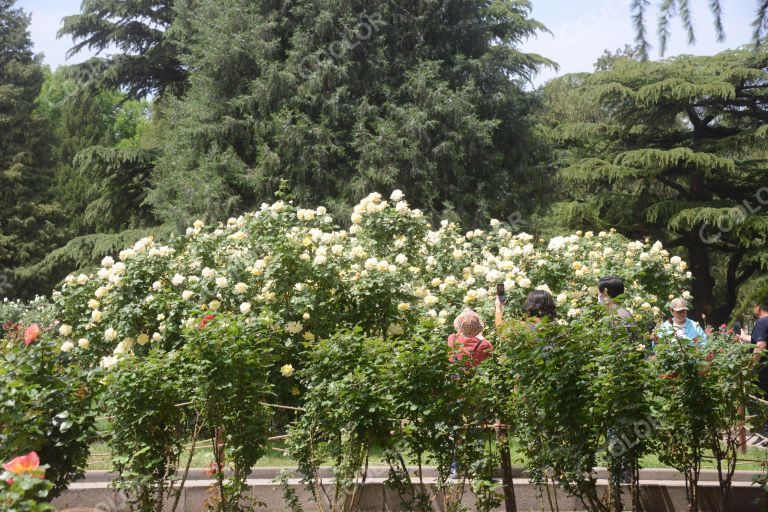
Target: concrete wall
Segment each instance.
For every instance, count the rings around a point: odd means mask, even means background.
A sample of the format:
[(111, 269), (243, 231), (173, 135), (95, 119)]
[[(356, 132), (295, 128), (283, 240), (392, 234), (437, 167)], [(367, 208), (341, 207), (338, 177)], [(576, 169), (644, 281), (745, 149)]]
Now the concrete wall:
[[(105, 472), (89, 472), (85, 480), (73, 484), (54, 504), (59, 510), (77, 508), (98, 509), (104, 512), (116, 512), (129, 509), (127, 503), (116, 491), (109, 489), (110, 474)], [(644, 510), (652, 512), (687, 511), (684, 480), (680, 474), (672, 470), (644, 470), (641, 474), (641, 498)], [(384, 468), (372, 468), (377, 476), (369, 478), (359, 492), (358, 510), (369, 511), (398, 510), (402, 502), (397, 492), (384, 485)], [(248, 482), (250, 487), (247, 495), (264, 504), (256, 510), (281, 511), (286, 510), (283, 500), (283, 489), (273, 481), (278, 469), (274, 468), (261, 468), (253, 472)], [(768, 501), (762, 490), (751, 484), (753, 472), (737, 472), (734, 479), (730, 509), (734, 512), (768, 512)], [(202, 470), (196, 470), (190, 475), (179, 503), (179, 512), (202, 512), (212, 481), (206, 478)], [(514, 482), (518, 508), (519, 512), (540, 510), (540, 500), (537, 490), (517, 470)], [(716, 472), (704, 472), (700, 488), (702, 512), (717, 511), (717, 489)], [(299, 481), (298, 474), (288, 481), (297, 492), (305, 510), (317, 510), (317, 506), (311, 502), (309, 495)], [(567, 497), (560, 490), (557, 494), (559, 508), (561, 512), (585, 509), (576, 499)], [(434, 493), (434, 471), (426, 470), (424, 484)], [(463, 502), (471, 508), (475, 499), (466, 485)], [(436, 500), (434, 510), (442, 510), (440, 500)], [(599, 480), (601, 491), (605, 491), (605, 480)], [(333, 494), (333, 485), (327, 485), (328, 494)], [(544, 510), (550, 510), (544, 497)], [(454, 483), (454, 490), (459, 491), (459, 483)], [(326, 471), (326, 478), (331, 475)]]

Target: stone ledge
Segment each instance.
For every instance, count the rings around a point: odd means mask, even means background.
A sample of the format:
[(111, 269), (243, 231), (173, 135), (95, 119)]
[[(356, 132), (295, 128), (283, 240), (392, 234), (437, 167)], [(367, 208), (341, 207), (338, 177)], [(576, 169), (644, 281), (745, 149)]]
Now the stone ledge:
[[(127, 504), (120, 494), (108, 487), (108, 472), (89, 473), (85, 480), (73, 484), (54, 504), (59, 510), (77, 507), (84, 509), (96, 509), (100, 512), (120, 512), (128, 509)], [(644, 510), (656, 512), (674, 512), (687, 510), (684, 481), (672, 470), (644, 470), (641, 474), (641, 498)], [(260, 510), (277, 511), (286, 510), (283, 500), (283, 489), (272, 480), (280, 468), (258, 468), (248, 480), (249, 490), (245, 496), (257, 499), (266, 506)], [(397, 510), (401, 502), (398, 493), (384, 484), (385, 477), (369, 477), (359, 492), (359, 511)], [(768, 509), (768, 500), (762, 490), (751, 484), (751, 472), (741, 472), (733, 483), (731, 510), (735, 512), (763, 512)], [(203, 512), (203, 504), (213, 481), (207, 477), (203, 478), (204, 469), (191, 474), (180, 499), (178, 512)], [(515, 478), (514, 482), (518, 508), (520, 512), (540, 509), (537, 489), (525, 478)], [(717, 482), (709, 478), (702, 481), (700, 487), (702, 512), (717, 511)], [(317, 508), (311, 504), (308, 493), (298, 478), (291, 478), (288, 483), (295, 490), (305, 510)], [(584, 509), (575, 498), (566, 496), (559, 490), (558, 500), (560, 511), (578, 511)], [(473, 507), (474, 497), (469, 490), (469, 486), (465, 486), (464, 504)], [(425, 487), (431, 491), (435, 490), (435, 478), (430, 476), (423, 479)], [(608, 483), (603, 479), (598, 479), (599, 492), (605, 492)], [(458, 487), (460, 483), (452, 480), (452, 486)], [(332, 484), (325, 484), (330, 489), (334, 488)], [(515, 476), (522, 476), (518, 469)]]

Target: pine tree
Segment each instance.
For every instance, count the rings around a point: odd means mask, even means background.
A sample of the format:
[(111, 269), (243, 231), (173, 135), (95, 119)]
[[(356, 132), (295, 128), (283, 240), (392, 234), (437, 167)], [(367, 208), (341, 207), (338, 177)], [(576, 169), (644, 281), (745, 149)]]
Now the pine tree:
[(544, 27), (529, 18), (530, 3), (517, 0), (456, 0), (410, 3), (387, 1), (328, 2), (300, 0), (289, 3), (263, 0), (249, 2), (201, 0), (176, 2), (179, 41), (185, 67), (191, 70), (190, 89), (185, 98), (171, 100), (167, 116), (173, 126), (156, 170), (154, 189), (150, 199), (162, 219), (184, 225), (199, 217), (221, 218), (238, 211), (257, 207), (287, 181), (296, 200), (307, 205), (326, 203), (341, 215), (355, 199), (373, 190), (404, 189), (413, 203), (429, 212), (453, 210), (469, 224), (488, 215), (501, 215), (532, 208), (536, 180), (545, 179), (540, 173), (533, 176), (531, 185), (525, 187), (535, 144), (529, 118), (533, 97), (523, 91), (524, 82), (550, 61), (518, 50), (519, 43)]
[[(14, 5), (16, 0), (0, 0), (0, 272), (7, 278), (7, 270), (23, 264), (38, 260), (58, 243), (61, 234), (57, 228), (60, 212), (50, 193), (52, 182), (52, 170), (46, 120), (36, 109), (35, 101), (44, 79), (41, 57), (34, 55), (28, 31), (29, 17)], [(20, 291), (12, 290), (11, 295)]]
[(113, 0), (83, 0), (80, 13), (65, 17), (58, 36), (71, 36), (76, 43), (67, 56), (75, 55), (84, 48), (96, 50), (97, 54), (117, 48), (119, 52), (108, 57), (90, 59), (84, 63), (71, 67), (72, 74), (82, 82), (90, 84), (94, 91), (125, 89), (131, 98), (138, 99), (153, 95), (161, 97), (167, 93), (182, 95), (186, 87), (187, 71), (179, 62), (177, 49), (170, 39), (167, 31), (175, 18), (174, 1), (138, 0), (129, 1)]
[[(768, 265), (768, 152), (766, 146), (768, 115), (768, 52), (757, 53), (744, 49), (724, 52), (712, 57), (681, 56), (658, 62), (639, 61), (628, 56), (603, 60), (606, 70), (562, 78), (544, 88), (545, 104), (556, 111), (548, 117), (550, 133), (560, 146), (560, 181), (572, 201), (555, 205), (550, 219), (567, 224), (590, 224), (599, 228), (614, 225), (632, 238), (648, 236), (663, 239), (668, 247), (684, 249), (694, 278), (694, 295), (699, 309), (718, 322), (727, 320), (737, 301), (738, 288)], [(582, 108), (563, 108), (570, 102)]]

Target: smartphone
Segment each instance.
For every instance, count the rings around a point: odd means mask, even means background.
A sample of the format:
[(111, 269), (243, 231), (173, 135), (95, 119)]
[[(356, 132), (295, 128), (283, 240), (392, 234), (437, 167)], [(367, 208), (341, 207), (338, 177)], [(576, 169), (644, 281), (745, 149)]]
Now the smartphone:
[(505, 290), (504, 284), (498, 284), (497, 287), (497, 297), (498, 297), (501, 304), (504, 305), (506, 301)]

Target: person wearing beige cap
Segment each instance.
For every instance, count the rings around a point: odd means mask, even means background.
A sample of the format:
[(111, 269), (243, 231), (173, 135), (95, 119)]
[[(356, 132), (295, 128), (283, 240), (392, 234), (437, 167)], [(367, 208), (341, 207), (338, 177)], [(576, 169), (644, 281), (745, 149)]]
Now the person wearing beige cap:
[(480, 316), (474, 311), (470, 309), (465, 309), (455, 320), (453, 324), (456, 332), (450, 335), (448, 339), (448, 344), (451, 349), (451, 361), (459, 361), (463, 360), (467, 366), (477, 366), (484, 360), (488, 358), (493, 350), (492, 344), (482, 336), (484, 327)]
[(698, 323), (687, 317), (688, 309), (687, 302), (682, 298), (674, 298), (670, 303), (670, 310), (672, 317), (661, 325), (656, 333), (659, 338), (666, 338), (675, 337), (679, 339), (686, 339), (697, 343), (700, 345), (705, 344), (707, 340), (706, 333)]

